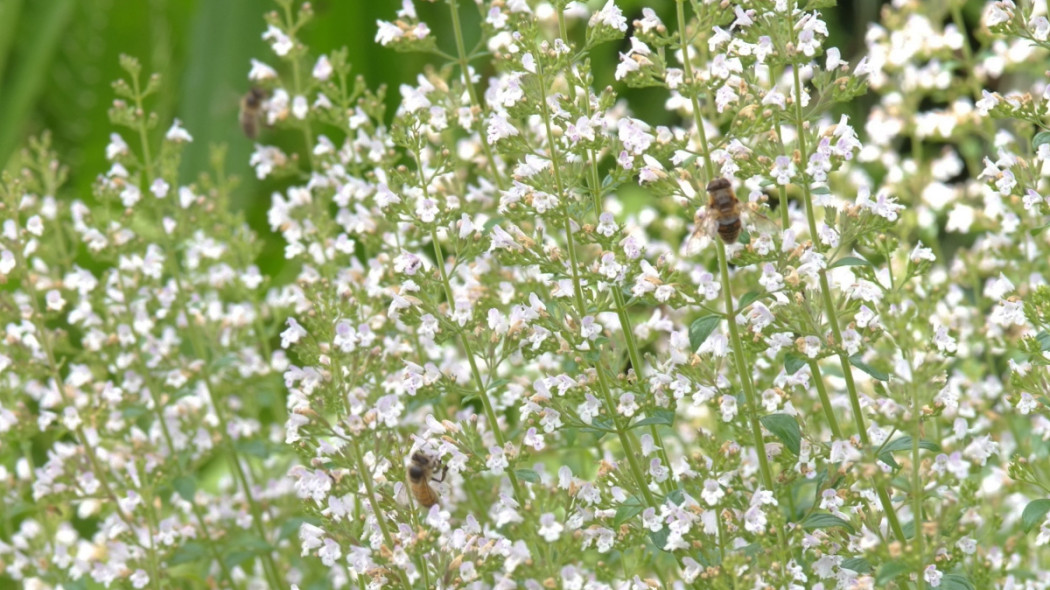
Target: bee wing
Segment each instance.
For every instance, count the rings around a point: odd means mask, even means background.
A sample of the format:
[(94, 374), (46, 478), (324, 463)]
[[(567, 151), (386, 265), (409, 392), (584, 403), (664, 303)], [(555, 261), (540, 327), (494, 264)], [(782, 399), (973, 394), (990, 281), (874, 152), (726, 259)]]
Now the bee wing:
[(741, 215), (742, 221), (748, 224), (750, 233), (760, 233), (775, 234), (780, 232), (780, 228), (778, 224), (770, 218), (754, 209), (754, 204), (750, 203), (741, 207)]
[(705, 205), (698, 210), (694, 220), (694, 228), (687, 241), (686, 248), (687, 255), (694, 255), (698, 253), (702, 250), (704, 243), (703, 238), (717, 239), (717, 217), (710, 212)]

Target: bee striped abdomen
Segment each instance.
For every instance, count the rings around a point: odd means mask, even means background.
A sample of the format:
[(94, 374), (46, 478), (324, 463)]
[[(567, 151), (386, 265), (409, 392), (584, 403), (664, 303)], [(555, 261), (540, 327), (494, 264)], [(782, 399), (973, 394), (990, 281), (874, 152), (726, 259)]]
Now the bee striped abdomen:
[(709, 196), (708, 210), (717, 220), (717, 233), (724, 243), (729, 244), (735, 243), (741, 233), (742, 225), (740, 219), (740, 204), (733, 191), (730, 181), (724, 178), (716, 178), (708, 184), (707, 189)]

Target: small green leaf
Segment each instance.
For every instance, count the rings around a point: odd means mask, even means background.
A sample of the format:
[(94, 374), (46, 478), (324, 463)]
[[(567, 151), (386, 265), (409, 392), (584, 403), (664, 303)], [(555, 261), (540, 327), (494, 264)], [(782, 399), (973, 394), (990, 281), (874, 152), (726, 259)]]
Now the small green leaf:
[(684, 493), (682, 489), (675, 489), (668, 493), (665, 497), (665, 499), (670, 501), (676, 505), (680, 505), (684, 500)]
[(872, 266), (872, 264), (868, 261), (858, 257), (847, 256), (839, 259), (830, 265), (828, 269), (848, 266)]
[(183, 475), (176, 478), (173, 482), (173, 486), (177, 493), (187, 502), (192, 502), (196, 491), (196, 480), (191, 476), (187, 475)]
[(298, 533), (303, 523), (307, 523), (316, 526), (322, 525), (322, 521), (317, 518), (311, 517), (294, 517), (283, 520), (278, 532), (278, 541), (290, 538)]
[(943, 590), (975, 590), (975, 587), (965, 575), (959, 574), (945, 574), (942, 578), (940, 587), (939, 588)]
[(908, 565), (899, 561), (891, 561), (882, 565), (879, 569), (875, 582), (876, 587), (883, 587), (888, 583), (904, 572), (908, 571)]
[(851, 558), (843, 561), (841, 565), (842, 569), (848, 569), (859, 574), (864, 574), (869, 572), (872, 570), (872, 566), (865, 558)]
[(796, 419), (788, 414), (778, 413), (764, 416), (760, 419), (763, 426), (776, 436), (794, 454), (798, 456), (800, 452), (801, 431)]
[(813, 513), (802, 522), (802, 527), (808, 530), (838, 527), (844, 528), (852, 534), (855, 534), (855, 528), (849, 523), (841, 518), (829, 513)]
[(669, 409), (659, 408), (650, 412), (650, 415), (645, 418), (640, 420), (632, 425), (631, 428), (636, 428), (642, 426), (659, 424), (669, 426), (673, 424), (675, 416), (675, 412)]
[(826, 195), (831, 194), (829, 187), (825, 186), (819, 186), (811, 188), (811, 194), (818, 195)]
[(737, 307), (738, 311), (745, 308), (755, 301), (762, 297), (762, 293), (755, 291), (751, 291), (746, 293), (741, 297)]
[[(903, 436), (890, 442), (882, 447), (878, 452), (878, 459), (895, 469), (899, 469), (900, 465), (893, 458), (892, 453), (901, 451), (910, 450), (912, 447), (912, 438), (909, 436)], [(939, 452), (942, 450), (937, 444), (930, 441), (920, 439), (919, 444), (920, 448), (934, 452)]]
[(505, 219), (501, 216), (495, 216), (486, 221), (486, 222), (483, 226), (483, 231), (482, 233), (486, 235), (490, 233), (493, 227), (494, 227), (503, 221)]
[(889, 377), (889, 374), (868, 364), (862, 360), (859, 354), (849, 357), (850, 364), (866, 373), (875, 379), (882, 381), (888, 381)]
[(270, 454), (268, 446), (264, 441), (257, 439), (250, 439), (248, 440), (241, 440), (236, 443), (235, 447), (238, 452), (264, 459), (269, 458)]
[(492, 391), (497, 389), (510, 382), (508, 379), (497, 379), (488, 384), (486, 388), (487, 391)]
[(751, 234), (747, 230), (743, 230), (740, 234), (737, 241), (741, 244), (746, 245), (750, 243), (751, 239)]
[(1050, 352), (1050, 332), (1044, 331), (1038, 333), (1035, 337), (1040, 346), (1041, 350), (1044, 352)]
[(797, 373), (801, 368), (807, 364), (806, 358), (799, 354), (792, 352), (790, 352), (785, 354), (785, 370), (790, 375)]
[(718, 326), (723, 317), (716, 315), (709, 315), (697, 319), (692, 322), (689, 329), (690, 346), (693, 352), (697, 351), (710, 335)]
[(666, 526), (659, 531), (655, 532), (650, 532), (650, 539), (656, 547), (659, 550), (663, 551), (670, 533), (670, 529)]
[(1044, 521), (1047, 514), (1050, 510), (1050, 499), (1038, 499), (1028, 503), (1024, 509), (1022, 515), (1022, 521), (1025, 532), (1029, 532)]
[(638, 515), (645, 509), (644, 503), (636, 496), (632, 496), (618, 507), (614, 517), (614, 526), (618, 526)]
[(189, 541), (176, 549), (167, 561), (169, 566), (175, 566), (199, 560), (207, 556), (207, 550), (204, 544), (194, 541)]
[(538, 473), (531, 469), (516, 469), (515, 473), (518, 478), (531, 483), (537, 483), (540, 481), (540, 477)]
[(1038, 149), (1041, 145), (1045, 144), (1050, 143), (1050, 131), (1041, 131), (1034, 136), (1033, 141), (1033, 148)]

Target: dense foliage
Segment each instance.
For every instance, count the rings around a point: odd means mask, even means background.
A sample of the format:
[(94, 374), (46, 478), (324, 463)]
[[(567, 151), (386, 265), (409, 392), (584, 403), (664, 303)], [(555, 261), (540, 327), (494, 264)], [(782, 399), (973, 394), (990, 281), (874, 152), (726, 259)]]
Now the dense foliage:
[[(114, 129), (90, 194), (71, 192), (48, 135), (31, 142), (2, 178), (0, 398), (0, 580), (32, 588), (655, 588), (1046, 588), (1050, 535), (1050, 383), (1050, 207), (1046, 5), (1003, 1), (985, 5), (979, 27), (966, 27), (962, 3), (893, 2), (862, 35), (864, 52), (853, 60), (831, 45), (820, 0), (676, 1), (628, 19), (614, 3), (446, 0), (448, 31), (430, 28), (409, 0), (376, 27), (378, 45), (431, 59), (388, 116), (386, 95), (353, 75), (346, 50), (315, 54), (303, 41), (315, 13), (309, 3), (278, 0), (262, 35), (274, 54), (254, 60), (248, 78), (260, 90), (259, 137), (249, 161), (257, 177), (277, 184), (266, 217), (291, 273), (265, 273), (262, 242), (233, 208), (223, 148), (186, 184), (178, 178), (195, 130), (152, 111), (165, 82), (126, 56), (110, 114)], [(648, 121), (619, 91), (650, 88), (675, 123)], [(592, 49), (623, 42), (609, 87), (592, 68)], [(477, 8), (481, 41), (468, 48), (461, 16)], [(740, 207), (726, 206), (708, 184), (724, 177)], [(861, 122), (842, 114), (860, 103), (872, 105)], [(303, 150), (270, 140), (293, 133)]]

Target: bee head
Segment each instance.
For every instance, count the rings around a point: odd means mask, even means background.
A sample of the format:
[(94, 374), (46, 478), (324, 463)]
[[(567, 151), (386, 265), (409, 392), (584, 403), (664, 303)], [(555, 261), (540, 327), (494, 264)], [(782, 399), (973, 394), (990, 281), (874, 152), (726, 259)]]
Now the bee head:
[(418, 465), (414, 464), (409, 467), (408, 472), (410, 479), (415, 483), (419, 483), (424, 477), (424, 470)]

